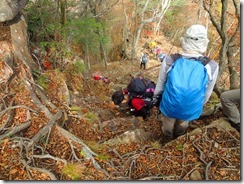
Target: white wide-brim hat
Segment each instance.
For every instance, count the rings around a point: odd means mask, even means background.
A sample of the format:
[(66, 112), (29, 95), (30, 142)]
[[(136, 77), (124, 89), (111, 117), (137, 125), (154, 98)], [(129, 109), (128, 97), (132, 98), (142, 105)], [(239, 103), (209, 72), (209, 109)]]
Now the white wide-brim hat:
[(182, 47), (184, 51), (195, 51), (200, 53), (204, 53), (207, 49), (208, 43), (209, 41), (207, 36), (207, 32), (206, 28), (202, 25), (192, 25), (192, 26), (188, 28), (183, 38), (182, 36), (180, 40), (181, 41)]

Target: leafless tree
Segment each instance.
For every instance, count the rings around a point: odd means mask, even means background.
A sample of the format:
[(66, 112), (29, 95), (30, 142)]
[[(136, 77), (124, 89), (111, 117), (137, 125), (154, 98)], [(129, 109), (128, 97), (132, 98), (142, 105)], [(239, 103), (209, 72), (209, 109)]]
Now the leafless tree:
[[(134, 3), (134, 12), (133, 12), (131, 17), (133, 18), (130, 20), (134, 22), (128, 23), (134, 25), (132, 30), (129, 30), (132, 32), (131, 37), (129, 40), (132, 40), (131, 45), (131, 59), (136, 59), (137, 57), (137, 50), (139, 39), (141, 35), (141, 33), (145, 25), (148, 24), (158, 21), (158, 25), (157, 23), (154, 29), (156, 33), (159, 29), (160, 22), (162, 21), (163, 17), (167, 10), (170, 4), (171, 0), (167, 0), (151, 1), (152, 0), (140, 1), (136, 0)], [(128, 25), (124, 27), (128, 29)], [(129, 35), (128, 33), (125, 35)], [(124, 12), (126, 13), (125, 9)], [(124, 16), (127, 17), (127, 15)]]
[[(220, 77), (217, 83), (215, 91), (219, 94), (225, 89), (221, 89), (220, 80), (225, 71), (229, 72), (229, 81), (231, 89), (235, 88), (239, 88), (239, 83), (240, 81), (238, 73), (236, 69), (236, 64), (239, 63), (240, 41), (240, 3), (236, 0), (229, 1), (225, 0), (217, 1), (219, 0), (209, 0), (211, 1), (204, 0), (203, 3), (204, 9), (209, 13), (210, 19), (213, 25), (216, 29), (220, 37), (221, 41), (221, 47), (219, 55), (219, 62), (220, 68), (219, 75)], [(218, 13), (216, 13), (216, 8), (219, 4), (221, 7), (221, 11)], [(234, 7), (234, 15), (231, 15), (231, 7)]]

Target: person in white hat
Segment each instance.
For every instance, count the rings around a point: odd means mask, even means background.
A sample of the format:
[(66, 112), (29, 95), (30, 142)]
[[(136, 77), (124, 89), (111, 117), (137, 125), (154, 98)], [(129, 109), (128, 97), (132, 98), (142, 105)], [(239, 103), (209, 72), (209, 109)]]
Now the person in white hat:
[[(207, 35), (207, 31), (205, 27), (201, 25), (193, 25), (187, 29), (184, 37), (181, 37), (180, 39), (182, 46), (182, 52), (180, 52), (181, 57), (190, 59), (191, 58), (197, 58), (204, 57), (204, 53), (207, 49), (208, 43), (209, 41)], [(165, 86), (168, 78), (168, 75), (175, 61), (171, 55), (165, 57), (163, 62), (162, 62), (155, 91), (153, 100), (153, 104), (159, 107), (160, 111), (162, 112), (161, 106), (163, 102), (162, 102), (161, 98), (157, 98), (163, 95), (165, 90)], [(166, 139), (173, 139), (176, 137), (185, 133), (190, 122), (186, 120), (169, 117), (162, 113), (162, 128), (162, 132)], [(209, 100), (218, 76), (219, 65), (215, 61), (211, 60), (204, 66), (206, 69), (207, 73), (205, 77), (208, 75), (208, 79), (205, 94), (202, 101), (205, 103)]]

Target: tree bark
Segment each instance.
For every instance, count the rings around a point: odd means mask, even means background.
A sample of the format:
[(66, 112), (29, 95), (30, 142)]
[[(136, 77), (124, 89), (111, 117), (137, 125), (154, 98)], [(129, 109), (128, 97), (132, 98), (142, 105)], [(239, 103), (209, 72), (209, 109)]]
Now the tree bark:
[(137, 49), (140, 36), (142, 30), (145, 24), (146, 24), (158, 21), (162, 21), (162, 18), (166, 11), (169, 5), (170, 1), (161, 0), (161, 2), (160, 6), (156, 9), (151, 17), (147, 18), (145, 18), (145, 17), (149, 3), (152, 1), (150, 0), (146, 0), (146, 1), (143, 7), (142, 11), (139, 16), (141, 21), (137, 22), (137, 8), (138, 10), (137, 4), (137, 0), (135, 4), (135, 8), (136, 6), (135, 15), (136, 15), (134, 23), (135, 26), (132, 45), (132, 50), (131, 59), (136, 59), (137, 57)]
[(67, 17), (66, 19), (66, 7), (67, 1), (65, 0), (60, 0), (60, 8), (61, 20), (61, 24), (64, 25), (66, 21)]
[(0, 22), (3, 22), (12, 20), (18, 15), (21, 10), (21, 9), (25, 7), (29, 0), (1, 0), (0, 3)]
[[(220, 17), (218, 22), (218, 17), (213, 13), (215, 13), (213, 8), (214, 4), (214, 1), (212, 0), (209, 3), (205, 0), (203, 2), (204, 9), (209, 13), (210, 19), (213, 25), (216, 29), (220, 37), (222, 42), (220, 51), (219, 62), (219, 76), (223, 76), (224, 72), (229, 72), (229, 80), (231, 88), (237, 88), (238, 78), (237, 72), (235, 71), (234, 66), (233, 50), (231, 44), (233, 44), (234, 37), (239, 34), (238, 33), (240, 21), (239, 18), (239, 5), (236, 0), (232, 0), (236, 10), (236, 15), (238, 23), (235, 30), (232, 35), (228, 33), (228, 21), (227, 17), (228, 9), (228, 3), (230, 3), (230, 1), (225, 0), (221, 0), (221, 8), (222, 6)], [(223, 84), (223, 86), (221, 86), (220, 81), (221, 77), (219, 77), (216, 84), (214, 92), (215, 91), (219, 96), (224, 89), (225, 91), (224, 87), (227, 84)]]
[(27, 26), (24, 18), (25, 17), (19, 14), (19, 15), (16, 16), (12, 22), (11, 20), (10, 30), (11, 28), (11, 38), (14, 54), (16, 57), (18, 59), (25, 64), (25, 66), (31, 70), (32, 71), (38, 69), (38, 65), (35, 63), (30, 54), (27, 40), (28, 36), (27, 31)]

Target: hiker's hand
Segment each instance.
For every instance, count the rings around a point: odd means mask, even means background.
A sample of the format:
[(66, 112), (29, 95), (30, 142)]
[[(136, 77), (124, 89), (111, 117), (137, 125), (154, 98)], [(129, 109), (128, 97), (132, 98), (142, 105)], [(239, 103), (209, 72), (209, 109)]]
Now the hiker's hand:
[(154, 108), (154, 106), (158, 107), (159, 105), (157, 97), (156, 99), (155, 97), (152, 101), (152, 105)]
[(161, 99), (161, 95), (155, 95), (154, 97), (153, 95), (152, 102), (153, 106), (159, 107), (159, 106)]

